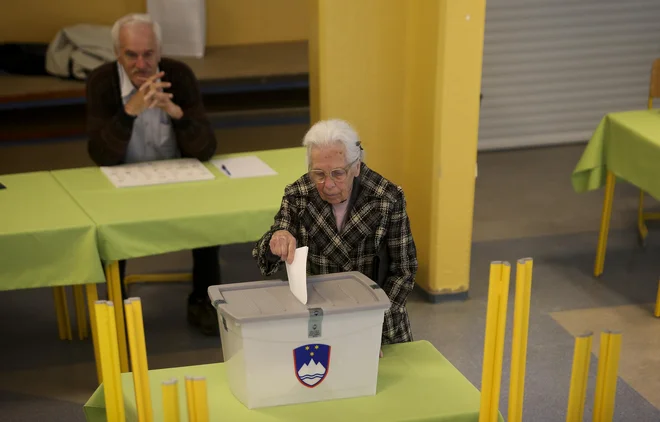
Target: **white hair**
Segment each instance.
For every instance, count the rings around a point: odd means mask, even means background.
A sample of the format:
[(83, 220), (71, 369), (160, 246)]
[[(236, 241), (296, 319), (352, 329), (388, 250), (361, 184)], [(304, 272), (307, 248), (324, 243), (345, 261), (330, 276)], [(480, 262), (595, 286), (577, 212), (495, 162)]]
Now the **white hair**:
[(364, 152), (357, 132), (345, 121), (337, 119), (333, 119), (316, 122), (308, 131), (304, 137), (303, 144), (307, 149), (307, 160), (308, 166), (311, 165), (311, 151), (313, 147), (324, 148), (339, 145), (343, 146), (345, 150), (346, 164), (352, 163), (358, 159), (364, 161)]
[(159, 24), (153, 20), (148, 14), (129, 14), (118, 19), (114, 24), (111, 30), (112, 37), (115, 50), (119, 52), (119, 37), (121, 30), (124, 26), (131, 26), (137, 24), (146, 24), (151, 25), (153, 31), (157, 42), (158, 47), (160, 47), (162, 38), (161, 28)]

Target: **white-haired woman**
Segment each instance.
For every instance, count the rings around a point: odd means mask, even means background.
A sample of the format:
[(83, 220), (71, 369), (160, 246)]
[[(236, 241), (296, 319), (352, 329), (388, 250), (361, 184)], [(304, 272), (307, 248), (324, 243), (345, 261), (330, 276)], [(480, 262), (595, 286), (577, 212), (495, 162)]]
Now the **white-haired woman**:
[(263, 275), (270, 275), (276, 272), (284, 261), (292, 262), (296, 247), (308, 246), (307, 272), (312, 275), (349, 271), (358, 271), (376, 281), (386, 292), (392, 305), (385, 315), (382, 337), (382, 345), (412, 341), (412, 334), (405, 305), (408, 295), (413, 288), (417, 265), (416, 248), (411, 232), (403, 190), (372, 170), (363, 162), (364, 152), (357, 134), (348, 123), (340, 120), (329, 120), (316, 123), (305, 135), (303, 145), (307, 147), (309, 172), (286, 187), (280, 209), (271, 228), (255, 245), (253, 252)]

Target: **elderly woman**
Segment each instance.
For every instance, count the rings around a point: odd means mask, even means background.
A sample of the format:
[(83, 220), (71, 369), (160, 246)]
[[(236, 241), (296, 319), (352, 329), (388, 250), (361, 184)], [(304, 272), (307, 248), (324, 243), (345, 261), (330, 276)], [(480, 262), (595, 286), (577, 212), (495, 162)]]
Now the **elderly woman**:
[(364, 152), (357, 134), (348, 123), (338, 120), (317, 122), (305, 135), (303, 144), (307, 149), (309, 172), (285, 188), (283, 200), (271, 228), (255, 245), (253, 252), (263, 275), (270, 275), (276, 272), (284, 261), (291, 263), (297, 247), (308, 246), (307, 268), (310, 275), (350, 271), (359, 271), (378, 283), (387, 294), (392, 306), (385, 314), (381, 344), (398, 343), (412, 341), (412, 334), (405, 305), (408, 294), (413, 288), (417, 266), (416, 249), (411, 232), (403, 190), (369, 168), (363, 163)]

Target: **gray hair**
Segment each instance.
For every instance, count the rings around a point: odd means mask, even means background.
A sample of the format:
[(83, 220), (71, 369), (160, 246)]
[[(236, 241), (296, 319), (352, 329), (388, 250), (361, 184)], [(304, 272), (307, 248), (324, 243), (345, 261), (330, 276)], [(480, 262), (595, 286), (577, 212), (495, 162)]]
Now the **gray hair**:
[(121, 29), (125, 26), (131, 26), (137, 24), (146, 24), (151, 25), (153, 31), (157, 41), (157, 44), (160, 48), (162, 37), (161, 26), (156, 22), (147, 14), (129, 14), (117, 20), (114, 24), (111, 30), (112, 37), (115, 50), (119, 52), (119, 37)]
[(307, 149), (307, 159), (308, 167), (311, 163), (311, 150), (315, 147), (329, 147), (339, 145), (343, 145), (346, 153), (346, 164), (352, 163), (358, 159), (364, 161), (364, 151), (357, 133), (345, 120), (333, 119), (316, 122), (308, 131), (304, 137), (303, 144)]

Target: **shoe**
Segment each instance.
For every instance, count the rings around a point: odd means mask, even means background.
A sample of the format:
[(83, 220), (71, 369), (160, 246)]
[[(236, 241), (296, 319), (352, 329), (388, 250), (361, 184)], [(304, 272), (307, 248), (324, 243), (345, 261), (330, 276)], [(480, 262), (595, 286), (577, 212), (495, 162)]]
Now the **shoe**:
[(208, 336), (219, 336), (219, 325), (217, 313), (215, 309), (212, 305), (209, 299), (198, 299), (190, 298), (188, 302), (187, 315), (188, 322), (199, 329), (204, 334)]

